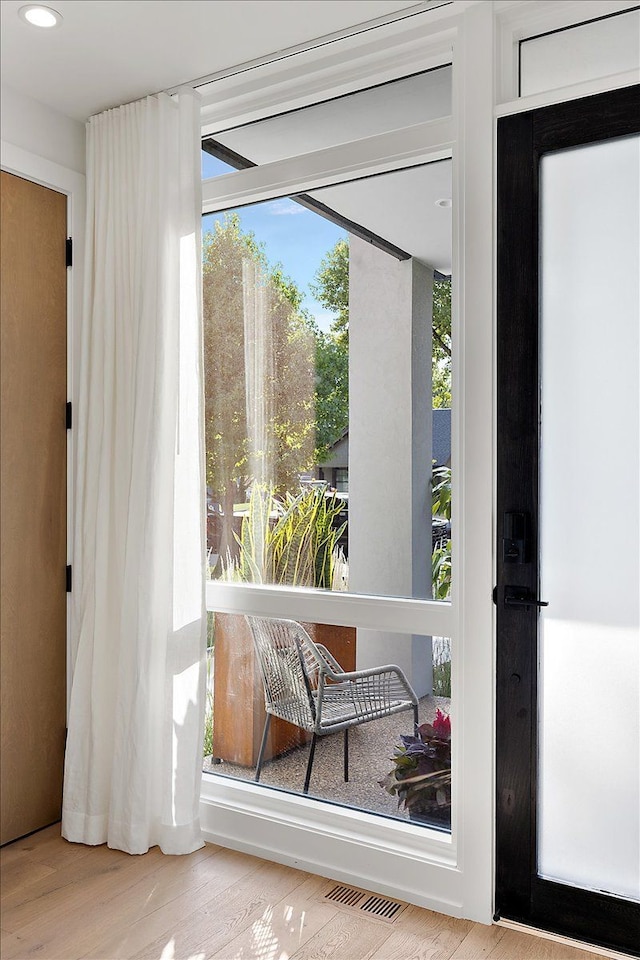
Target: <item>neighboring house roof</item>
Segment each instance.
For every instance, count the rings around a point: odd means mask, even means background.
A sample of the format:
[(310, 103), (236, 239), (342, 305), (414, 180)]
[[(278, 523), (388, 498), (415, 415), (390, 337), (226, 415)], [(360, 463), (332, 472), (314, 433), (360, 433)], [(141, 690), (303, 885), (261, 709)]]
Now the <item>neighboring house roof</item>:
[(347, 428), (342, 434), (329, 448), (327, 458), (320, 464), (324, 468), (348, 468), (349, 450), (349, 437)]
[[(440, 408), (432, 410), (432, 456), (437, 466), (450, 466), (451, 454), (451, 408)], [(327, 459), (321, 463), (322, 468), (348, 467), (349, 447), (349, 432), (347, 428), (329, 449)]]

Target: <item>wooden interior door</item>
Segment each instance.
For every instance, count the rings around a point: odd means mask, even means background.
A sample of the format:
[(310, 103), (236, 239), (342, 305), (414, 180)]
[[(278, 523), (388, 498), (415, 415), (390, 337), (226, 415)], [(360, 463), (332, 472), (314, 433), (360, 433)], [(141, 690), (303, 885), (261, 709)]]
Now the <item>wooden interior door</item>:
[(1, 788), (0, 843), (7, 842), (58, 820), (61, 814), (63, 763), (66, 714), (66, 368), (67, 364), (66, 255), (66, 196), (8, 173), (1, 172), (1, 204), (1, 474), (0, 479), (1, 569)]

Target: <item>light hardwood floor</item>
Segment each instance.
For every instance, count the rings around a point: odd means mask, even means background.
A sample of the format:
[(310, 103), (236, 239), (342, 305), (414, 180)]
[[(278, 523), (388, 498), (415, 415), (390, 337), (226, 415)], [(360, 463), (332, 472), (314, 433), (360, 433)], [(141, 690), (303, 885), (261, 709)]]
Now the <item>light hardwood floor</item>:
[(2, 889), (2, 960), (129, 960), (336, 960), (592, 960), (599, 955), (495, 926), (488, 927), (408, 906), (393, 923), (358, 915), (322, 898), (335, 885), (326, 879), (213, 845), (185, 857), (163, 856), (157, 848), (138, 858), (105, 848), (69, 844), (61, 838), (58, 824), (0, 850)]

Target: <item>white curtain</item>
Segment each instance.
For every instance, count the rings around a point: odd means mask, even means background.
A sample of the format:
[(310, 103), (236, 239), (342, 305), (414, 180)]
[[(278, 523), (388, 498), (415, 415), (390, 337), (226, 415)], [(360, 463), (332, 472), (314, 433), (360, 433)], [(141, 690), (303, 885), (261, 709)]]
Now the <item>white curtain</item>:
[(165, 853), (188, 853), (202, 846), (198, 816), (205, 672), (204, 549), (204, 481), (200, 267), (201, 210), (199, 113), (196, 94), (187, 90), (174, 99), (165, 94), (104, 112), (88, 122), (87, 186), (88, 199), (85, 289), (76, 445), (73, 616), (75, 646), (65, 773), (62, 833), (69, 840), (141, 853), (158, 844)]

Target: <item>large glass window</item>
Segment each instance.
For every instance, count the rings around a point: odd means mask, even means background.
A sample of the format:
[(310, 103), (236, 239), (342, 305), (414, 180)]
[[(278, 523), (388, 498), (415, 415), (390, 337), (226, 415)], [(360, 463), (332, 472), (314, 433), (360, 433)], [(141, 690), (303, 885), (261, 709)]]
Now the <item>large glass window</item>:
[[(210, 773), (251, 780), (260, 766), (260, 783), (395, 818), (411, 819), (448, 832), (451, 827), (451, 643), (443, 627), (425, 627), (424, 604), (413, 605), (409, 622), (352, 617), (352, 605), (363, 597), (449, 600), (451, 589), (451, 248), (451, 159), (445, 158), (207, 214), (203, 218), (203, 275), (208, 568), (217, 588), (210, 593), (209, 688), (204, 769)], [(203, 177), (208, 178), (361, 139), (444, 116), (450, 111), (450, 68), (444, 68), (214, 135), (203, 143)], [(244, 616), (243, 593), (235, 592), (234, 614), (215, 607), (227, 584), (287, 587), (275, 617), (289, 618), (291, 587), (302, 604), (293, 623), (264, 627), (267, 652), (260, 651), (260, 630)], [(337, 627), (305, 612), (311, 599), (344, 593), (346, 620)]]
[[(403, 819), (448, 832), (451, 827), (451, 710), (450, 681), (441, 670), (443, 652), (451, 647), (447, 638), (439, 638), (436, 667), (444, 682), (436, 684), (433, 693), (416, 696), (417, 730), (414, 726), (414, 709), (408, 699), (415, 690), (405, 671), (402, 679), (380, 665), (380, 675), (367, 675), (340, 685), (327, 676), (322, 698), (318, 696), (319, 678), (306, 635), (331, 665), (332, 658), (352, 677), (357, 676), (357, 660), (368, 650), (383, 663), (403, 659), (409, 650), (423, 665), (431, 661), (431, 639), (317, 623), (303, 623), (304, 635), (279, 621), (275, 655), (266, 636), (267, 652), (254, 645), (248, 620), (239, 614), (215, 614), (215, 653), (211, 650), (211, 691), (206, 726), (203, 771), (244, 780), (255, 780), (265, 725), (265, 698), (276, 712), (267, 729), (259, 782), (269, 787), (302, 794), (308, 776), (307, 792), (310, 796), (383, 816)], [(313, 715), (316, 710), (326, 734), (319, 736), (310, 761)], [(351, 719), (346, 738), (342, 718)]]
[[(310, 197), (333, 212), (329, 219), (294, 198), (286, 198), (205, 216), (203, 249), (208, 525), (208, 558), (212, 578), (424, 599), (448, 599), (451, 579), (451, 422), (450, 161), (446, 161), (316, 191)], [(357, 220), (363, 234), (371, 228), (380, 242), (370, 243), (341, 226)]]
[(451, 66), (444, 66), (313, 105), (217, 132), (212, 143), (205, 141), (205, 150), (218, 153), (230, 166), (209, 167), (203, 176), (212, 177), (254, 165), (260, 165), (389, 132), (414, 124), (448, 116), (451, 112)]
[[(216, 580), (423, 599), (449, 599), (451, 584), (451, 396), (450, 161), (314, 191), (301, 205), (295, 196), (204, 216), (203, 256), (209, 573)], [(334, 658), (336, 671), (378, 671), (390, 663), (400, 668), (418, 713), (418, 729), (410, 702), (399, 708), (402, 691), (387, 695), (385, 675), (370, 681), (360, 704), (357, 685), (349, 696), (356, 712), (346, 743), (342, 727), (318, 739), (315, 773), (309, 768), (309, 795), (386, 816), (408, 818), (445, 831), (451, 827), (451, 644), (448, 638), (305, 622), (310, 637)], [(209, 688), (204, 770), (245, 780), (255, 777), (266, 716), (260, 659), (244, 615), (210, 613)], [(312, 735), (310, 713), (317, 709), (317, 675), (293, 673), (276, 681), (297, 698), (292, 723), (276, 715), (267, 734), (261, 783), (287, 791), (303, 791)], [(293, 639), (293, 667), (308, 667), (309, 656)], [(309, 198), (332, 210), (330, 219), (309, 208)], [(360, 237), (342, 227), (341, 212), (347, 223), (359, 221)], [(326, 679), (329, 698), (340, 685), (335, 675)], [(371, 227), (376, 233), (375, 245), (362, 236)], [(346, 781), (345, 746), (350, 764)]]

